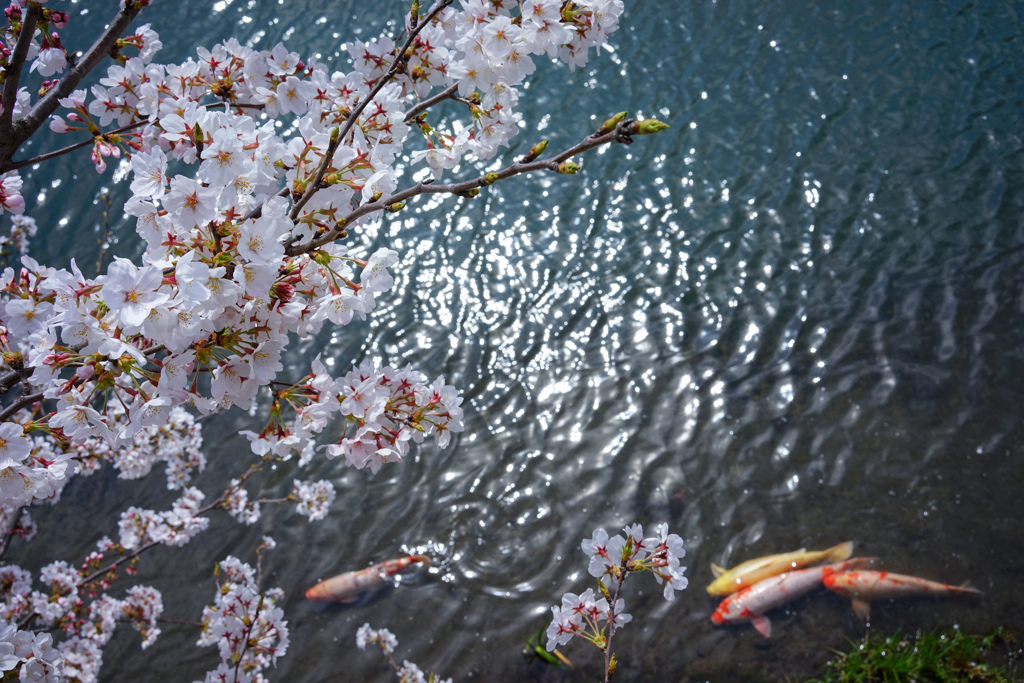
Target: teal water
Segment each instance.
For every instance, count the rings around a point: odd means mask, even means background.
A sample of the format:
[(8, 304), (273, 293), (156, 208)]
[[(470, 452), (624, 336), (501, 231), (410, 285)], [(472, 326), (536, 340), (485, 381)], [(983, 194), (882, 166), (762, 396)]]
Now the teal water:
[[(1024, 558), (1021, 381), (1024, 376), (1024, 188), (1021, 4), (1006, 2), (660, 2), (633, 0), (606, 53), (579, 72), (543, 67), (522, 100), (525, 122), (513, 154), (548, 136), (554, 150), (569, 146), (618, 109), (671, 122), (665, 134), (585, 157), (579, 177), (523, 177), (499, 184), (474, 201), (424, 201), (350, 240), (392, 246), (403, 254), (395, 290), (370, 322), (298, 342), (290, 372), (321, 352), (341, 365), (369, 355), (443, 375), (466, 392), (466, 433), (446, 452), (423, 447), (414, 460), (372, 476), (320, 460), (304, 478), (332, 478), (340, 489), (332, 516), (313, 526), (287, 509), (268, 511), (253, 529), (220, 518), (184, 552), (160, 548), (142, 560), (140, 576), (164, 591), (167, 618), (196, 620), (213, 595), (212, 564), (230, 553), (250, 561), (264, 532), (281, 545), (265, 559), (270, 584), (283, 587), (293, 644), (270, 678), (312, 681), (392, 680), (380, 657), (354, 649), (354, 630), (365, 621), (394, 630), (401, 644), (397, 656), (458, 680), (595, 681), (601, 669), (597, 650), (579, 641), (565, 648), (578, 670), (551, 670), (520, 655), (523, 638), (547, 623), (548, 605), (589, 585), (579, 541), (598, 526), (666, 522), (686, 540), (689, 588), (668, 605), (648, 577), (632, 579), (625, 596), (634, 620), (616, 636), (620, 680), (775, 680), (815, 676), (832, 649), (865, 632), (844, 601), (822, 590), (774, 613), (770, 642), (747, 627), (717, 628), (710, 624), (709, 562), (730, 566), (753, 556), (851, 540), (890, 570), (956, 583), (969, 579), (985, 593), (980, 598), (876, 603), (871, 628), (1022, 628)], [(165, 42), (164, 60), (231, 35), (265, 48), (284, 38), (292, 49), (337, 63), (339, 41), (383, 29), (383, 12), (364, 3), (251, 2), (155, 3), (143, 13)], [(40, 540), (11, 550), (10, 561), (42, 564), (53, 546), (81, 558), (127, 505), (167, 506), (159, 474), (141, 487), (98, 477), (80, 480), (67, 491), (68, 509), (40, 515)], [(42, 262), (95, 261), (102, 218), (92, 199), (111, 177), (99, 177), (80, 168), (42, 167), (32, 176), (42, 232), (32, 252)], [(431, 553), (438, 567), (429, 574), (356, 607), (316, 611), (301, 596), (317, 579), (412, 551)], [(195, 650), (196, 630), (168, 623), (160, 641), (142, 654), (135, 634), (121, 631), (106, 650), (105, 680), (143, 680), (155, 662), (178, 680), (200, 679), (219, 659), (214, 649)], [(247, 463), (247, 441), (234, 433), (260, 423), (241, 413), (205, 423), (211, 492)], [(115, 188), (110, 253), (136, 255), (142, 248), (117, 210)], [(285, 463), (265, 479), (266, 494), (286, 492), (296, 473)], [(101, 21), (98, 3), (69, 3)], [(97, 516), (72, 516), (68, 510), (85, 501)]]

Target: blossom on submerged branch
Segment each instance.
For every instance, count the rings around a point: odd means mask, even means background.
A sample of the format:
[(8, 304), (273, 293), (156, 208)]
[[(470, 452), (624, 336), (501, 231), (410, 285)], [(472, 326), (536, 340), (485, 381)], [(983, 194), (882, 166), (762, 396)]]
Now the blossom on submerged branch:
[(614, 671), (615, 659), (609, 648), (617, 630), (634, 618), (625, 612), (625, 600), (619, 596), (628, 573), (651, 571), (659, 583), (665, 583), (663, 596), (669, 601), (674, 600), (674, 591), (686, 589), (688, 581), (683, 575), (685, 568), (680, 565), (680, 560), (685, 554), (681, 537), (668, 533), (668, 525), (663, 523), (655, 527), (655, 536), (645, 537), (642, 525), (636, 524), (624, 528), (624, 535), (611, 536), (602, 528), (595, 529), (591, 538), (582, 540), (581, 549), (589, 558), (588, 572), (598, 580), (600, 599), (592, 588), (579, 595), (570, 592), (563, 595), (560, 605), (552, 606), (552, 619), (546, 631), (548, 651), (554, 652), (557, 647), (566, 644), (575, 636), (589, 641), (605, 652), (607, 677)]

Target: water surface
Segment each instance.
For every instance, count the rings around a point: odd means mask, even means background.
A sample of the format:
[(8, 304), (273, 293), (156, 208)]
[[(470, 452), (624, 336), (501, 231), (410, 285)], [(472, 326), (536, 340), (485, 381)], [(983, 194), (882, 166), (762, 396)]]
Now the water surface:
[[(1024, 471), (1019, 464), (1024, 336), (1021, 4), (1006, 2), (804, 2), (728, 0), (671, 3), (633, 0), (604, 55), (576, 73), (544, 66), (523, 98), (525, 126), (512, 150), (519, 154), (545, 136), (556, 150), (571, 145), (619, 109), (672, 123), (660, 136), (587, 156), (577, 177), (534, 176), (501, 183), (472, 201), (419, 200), (405, 212), (351, 238), (356, 244), (392, 246), (402, 254), (396, 288), (369, 322), (298, 342), (290, 373), (321, 352), (343, 372), (351, 360), (371, 356), (442, 375), (466, 392), (466, 433), (445, 452), (424, 446), (412, 460), (373, 476), (321, 460), (305, 477), (332, 478), (340, 494), (329, 520), (311, 525), (288, 509), (268, 511), (254, 529), (220, 519), (183, 554), (162, 548), (143, 559), (141, 575), (165, 592), (166, 617), (195, 620), (213, 595), (212, 565), (230, 553), (252, 562), (261, 533), (281, 544), (266, 560), (271, 584), (283, 587), (293, 645), (270, 678), (303, 681), (393, 680), (379, 656), (354, 650), (354, 630), (365, 621), (394, 630), (401, 644), (398, 655), (457, 680), (588, 681), (599, 677), (600, 653), (582, 641), (565, 648), (578, 670), (552, 670), (519, 654), (524, 637), (546, 624), (549, 604), (590, 585), (579, 541), (595, 528), (665, 522), (685, 539), (691, 588), (665, 604), (650, 577), (632, 578), (624, 596), (635, 620), (616, 636), (620, 681), (775, 680), (816, 676), (832, 649), (865, 632), (844, 601), (822, 590), (772, 614), (775, 634), (767, 642), (749, 627), (712, 627), (709, 562), (728, 566), (757, 555), (852, 540), (889, 570), (981, 587), (981, 598), (875, 604), (872, 628), (1021, 628)], [(339, 64), (338, 42), (381, 30), (383, 18), (360, 3), (252, 2), (156, 3), (143, 13), (165, 41), (165, 60), (231, 35), (265, 49), (284, 38), (293, 49)], [(95, 256), (100, 213), (82, 209), (110, 178), (43, 167), (40, 217), (51, 225), (34, 250), (39, 260), (62, 266), (70, 252)], [(438, 566), (428, 575), (357, 607), (315, 611), (301, 596), (316, 579), (412, 551), (431, 553)], [(67, 493), (69, 505), (87, 501), (107, 517), (73, 520), (59, 509), (39, 522), (73, 558), (86, 553), (116, 513), (131, 504), (167, 505), (158, 474), (142, 488), (98, 477), (78, 481)], [(106, 651), (106, 680), (137, 680), (155, 660), (180, 680), (198, 679), (219, 660), (214, 650), (196, 650), (194, 629), (167, 624), (163, 638), (143, 655), (134, 634), (120, 632)], [(236, 413), (206, 423), (212, 491), (240, 468), (249, 447), (236, 430), (260, 426), (259, 419)], [(139, 254), (130, 223), (114, 219), (112, 253)], [(267, 476), (265, 492), (276, 496), (290, 487), (294, 472), (289, 462)]]

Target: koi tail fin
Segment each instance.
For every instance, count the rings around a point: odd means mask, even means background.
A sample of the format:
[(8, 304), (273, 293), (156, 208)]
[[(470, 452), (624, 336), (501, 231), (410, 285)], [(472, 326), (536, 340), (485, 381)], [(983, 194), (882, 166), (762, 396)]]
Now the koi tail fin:
[(958, 592), (965, 593), (983, 594), (979, 589), (978, 590), (969, 580), (958, 586), (953, 588)]
[(856, 615), (863, 620), (867, 621), (870, 617), (870, 604), (868, 601), (856, 598), (851, 598), (851, 605)]
[(433, 563), (430, 557), (425, 555), (417, 555), (409, 557), (412, 562), (416, 562), (421, 563), (424, 569), (432, 567)]
[(831, 563), (841, 562), (850, 558), (853, 552), (854, 544), (852, 541), (847, 541), (826, 550), (828, 560), (827, 561)]

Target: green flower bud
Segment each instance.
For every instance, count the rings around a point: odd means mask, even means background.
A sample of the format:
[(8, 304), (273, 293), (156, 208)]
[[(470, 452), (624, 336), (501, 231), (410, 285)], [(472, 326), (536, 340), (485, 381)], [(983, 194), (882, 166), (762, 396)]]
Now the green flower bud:
[(656, 119), (646, 119), (641, 121), (637, 125), (639, 134), (644, 135), (657, 133), (670, 127), (669, 125), (659, 121)]
[(484, 181), (485, 185), (490, 185), (498, 180), (498, 174), (495, 172), (490, 172), (485, 175)]
[(373, 194), (371, 198), (371, 202), (375, 202), (379, 200), (383, 195), (383, 191), (378, 191)]
[(571, 161), (567, 161), (562, 163), (558, 166), (557, 171), (562, 174), (575, 174), (579, 171), (580, 167), (579, 165)]
[(402, 209), (407, 205), (403, 202), (396, 202), (385, 208), (390, 213), (396, 213)]
[(609, 133), (615, 130), (616, 126), (625, 119), (628, 114), (628, 111), (623, 111), (616, 114), (607, 120), (596, 133), (595, 136), (597, 136)]
[(549, 140), (545, 139), (534, 145), (521, 161), (521, 163), (527, 163), (532, 161), (539, 157), (547, 148)]

